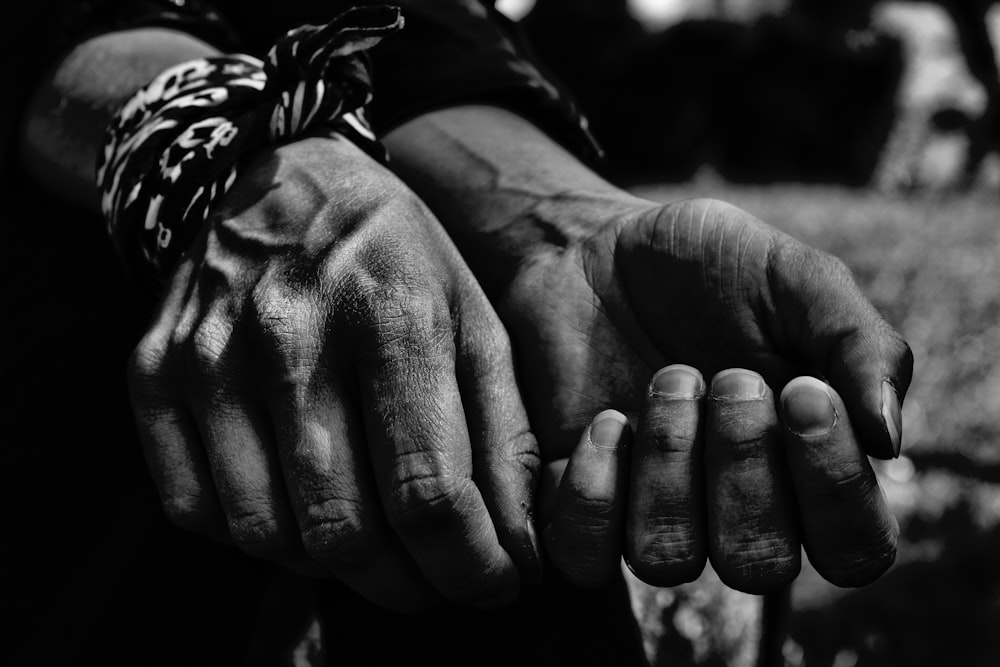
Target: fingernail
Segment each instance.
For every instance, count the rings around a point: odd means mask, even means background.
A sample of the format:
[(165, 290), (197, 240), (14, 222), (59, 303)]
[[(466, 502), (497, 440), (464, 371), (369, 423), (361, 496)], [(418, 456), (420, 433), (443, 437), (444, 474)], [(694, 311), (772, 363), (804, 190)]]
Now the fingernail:
[(627, 420), (624, 415), (614, 410), (605, 410), (596, 416), (590, 428), (589, 439), (592, 445), (598, 448), (609, 449), (618, 449), (623, 440), (623, 433)]
[(743, 369), (727, 369), (716, 374), (712, 383), (712, 394), (714, 398), (735, 399), (759, 399), (764, 397), (766, 390), (766, 385), (762, 377), (755, 372)]
[(781, 393), (781, 401), (787, 427), (794, 433), (801, 436), (816, 436), (828, 434), (836, 426), (837, 412), (828, 390), (823, 382), (818, 379), (810, 377), (799, 377), (788, 383)]
[(883, 381), (882, 388), (882, 408), (881, 406), (882, 417), (892, 445), (894, 458), (899, 456), (901, 449), (902, 423), (901, 422), (901, 410), (898, 398), (895, 390), (892, 384), (887, 381)]
[(659, 370), (653, 377), (650, 384), (650, 395), (667, 398), (690, 399), (702, 396), (704, 392), (704, 382), (700, 373), (692, 367), (681, 364), (674, 364)]

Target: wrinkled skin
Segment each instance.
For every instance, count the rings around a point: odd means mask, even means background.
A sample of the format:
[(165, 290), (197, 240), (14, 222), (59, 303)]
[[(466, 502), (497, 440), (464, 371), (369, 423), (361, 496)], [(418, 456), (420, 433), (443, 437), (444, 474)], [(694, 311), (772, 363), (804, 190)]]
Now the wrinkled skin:
[[(551, 477), (557, 480), (565, 469), (545, 543), (556, 565), (580, 585), (597, 584), (611, 576), (621, 553), (638, 576), (655, 585), (674, 585), (696, 578), (709, 559), (725, 583), (739, 590), (759, 593), (788, 582), (798, 573), (800, 543), (826, 579), (845, 586), (862, 585), (879, 576), (893, 562), (898, 529), (864, 454), (887, 459), (899, 454), (899, 406), (910, 381), (913, 360), (908, 346), (864, 298), (841, 261), (802, 244), (735, 207), (714, 200), (692, 200), (661, 206), (624, 202), (620, 213), (589, 225), (594, 231), (562, 246), (543, 246), (525, 259), (499, 300), (498, 311), (511, 332), (525, 401)], [(636, 430), (634, 446), (593, 446), (590, 419), (609, 407), (627, 414)], [(685, 395), (655, 391), (654, 372), (669, 364), (684, 364), (697, 379)], [(631, 440), (633, 427), (625, 423), (623, 439)], [(579, 206), (575, 213), (585, 221), (591, 213)], [(774, 397), (797, 377), (779, 402)]]
[(342, 137), (313, 137), (263, 151), (246, 170), (173, 275), (155, 319), (131, 358), (129, 380), (140, 434), (167, 514), (179, 526), (230, 541), (248, 554), (274, 560), (305, 573), (339, 578), (376, 604), (407, 612), (444, 599), (492, 608), (516, 598), (523, 577), (538, 577), (538, 549), (530, 521), (538, 468), (537, 448), (517, 392), (508, 337), (478, 285), (432, 214), (397, 178)]

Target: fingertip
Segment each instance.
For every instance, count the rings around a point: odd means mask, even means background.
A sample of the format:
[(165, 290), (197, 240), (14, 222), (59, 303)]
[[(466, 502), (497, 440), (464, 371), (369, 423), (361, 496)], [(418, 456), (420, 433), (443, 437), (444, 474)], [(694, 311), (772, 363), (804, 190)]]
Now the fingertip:
[(762, 376), (754, 371), (742, 368), (729, 368), (715, 373), (711, 385), (711, 396), (716, 399), (741, 400), (763, 399), (767, 395), (768, 387)]
[(586, 440), (591, 446), (599, 448), (618, 449), (628, 445), (631, 438), (631, 428), (628, 418), (622, 413), (613, 409), (606, 409), (597, 414), (592, 421), (588, 431)]
[(788, 382), (782, 390), (779, 399), (783, 414), (785, 426), (795, 434), (802, 437), (814, 437), (828, 434), (836, 427), (839, 420), (839, 413), (832, 395), (832, 389), (824, 382), (812, 376), (799, 376)]
[(826, 581), (840, 588), (858, 588), (872, 584), (888, 571), (895, 562), (897, 554), (897, 540), (893, 537), (888, 536), (883, 543), (853, 554), (838, 554), (836, 558), (818, 558), (810, 557), (810, 562), (816, 570)]
[[(836, 586), (843, 588), (855, 588), (869, 585), (877, 580), (894, 565), (897, 557), (898, 543), (900, 531), (897, 519), (891, 511), (881, 511), (876, 513), (874, 522), (865, 531), (857, 531), (857, 527), (865, 522), (854, 521), (854, 539), (848, 544), (843, 544), (841, 549), (806, 550), (814, 569), (826, 580)], [(852, 526), (836, 528), (842, 535), (852, 535)]]
[(853, 428), (844, 403), (835, 389), (818, 379), (804, 376), (792, 379), (781, 392), (780, 401), (786, 433), (786, 458), (796, 493), (803, 530), (803, 544), (813, 567), (825, 580), (839, 587), (858, 587), (870, 583), (882, 575), (895, 560), (898, 526)]
[(745, 558), (739, 561), (712, 561), (713, 568), (721, 581), (727, 586), (737, 591), (750, 595), (764, 595), (778, 590), (794, 581), (801, 572), (801, 552), (796, 548), (781, 554), (772, 554), (765, 558)]
[(628, 424), (628, 418), (620, 411), (613, 409), (605, 409), (600, 412), (592, 419), (591, 424), (593, 426), (603, 422), (610, 421), (616, 422), (622, 425)]
[(820, 390), (824, 392), (829, 392), (831, 388), (826, 382), (816, 377), (807, 375), (798, 376), (790, 380), (783, 388), (780, 394), (779, 399), (784, 403), (788, 395), (801, 388)]
[(686, 364), (673, 364), (662, 368), (655, 373), (650, 380), (648, 392), (650, 396), (659, 398), (694, 399), (704, 395), (706, 385), (703, 377), (699, 370)]
[(867, 455), (884, 460), (897, 458), (901, 452), (903, 438), (902, 403), (911, 381), (913, 368), (913, 355), (910, 347), (891, 327), (880, 320), (878, 324), (844, 338), (833, 351), (834, 362), (830, 374), (831, 384), (838, 389), (859, 435), (861, 444)]

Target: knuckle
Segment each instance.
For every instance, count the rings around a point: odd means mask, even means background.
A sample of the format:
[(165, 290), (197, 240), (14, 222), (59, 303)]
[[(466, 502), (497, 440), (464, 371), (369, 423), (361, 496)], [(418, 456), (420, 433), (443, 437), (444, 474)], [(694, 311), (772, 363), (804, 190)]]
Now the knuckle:
[(840, 551), (840, 553), (811, 555), (810, 560), (816, 569), (828, 582), (843, 588), (858, 587), (870, 584), (881, 576), (895, 562), (897, 550), (895, 539), (887, 536), (885, 540), (860, 547)]
[(143, 338), (132, 351), (127, 361), (126, 370), (126, 377), (134, 399), (144, 402), (149, 397), (156, 394), (154, 388), (162, 382), (166, 374), (166, 365), (167, 355), (165, 349), (148, 336)]
[(307, 553), (316, 560), (331, 568), (350, 567), (370, 561), (380, 548), (377, 537), (363, 519), (359, 508), (355, 505), (338, 499), (312, 503), (306, 510), (302, 528), (302, 540)]
[(502, 458), (506, 470), (512, 470), (517, 477), (526, 479), (533, 489), (539, 477), (542, 463), (540, 449), (534, 434), (526, 430), (509, 438), (507, 443), (507, 447), (502, 450)]
[(390, 522), (397, 531), (407, 535), (423, 535), (447, 531), (456, 526), (463, 507), (470, 503), (473, 490), (471, 480), (433, 472), (420, 472), (397, 476), (386, 509)]
[(164, 513), (169, 521), (179, 528), (195, 532), (201, 532), (207, 528), (202, 500), (199, 496), (189, 495), (182, 496), (170, 496), (163, 499), (162, 506)]
[(259, 324), (264, 332), (272, 333), (279, 336), (290, 330), (295, 329), (292, 325), (297, 314), (302, 312), (301, 304), (302, 299), (290, 289), (281, 283), (273, 280), (260, 280), (253, 288), (249, 297), (249, 306), (253, 317), (253, 321)]
[(131, 407), (136, 418), (146, 427), (170, 418), (171, 408), (176, 406), (178, 397), (174, 393), (170, 375), (171, 369), (169, 364), (170, 358), (161, 346), (148, 343), (144, 338), (131, 352), (126, 365), (126, 379)]
[(540, 452), (537, 440), (532, 432), (525, 427), (513, 433), (489, 433), (496, 439), (490, 438), (481, 452), (477, 451), (473, 453), (480, 461), (489, 474), (500, 477), (504, 477), (513, 473), (517, 478), (525, 477), (534, 481), (540, 473), (541, 461)]
[(430, 295), (420, 289), (407, 288), (382, 291), (381, 295), (373, 306), (374, 316), (370, 324), (378, 344), (390, 347), (396, 344), (422, 346), (433, 341), (443, 333), (437, 307)]
[(591, 518), (577, 518), (570, 514), (553, 521), (546, 539), (546, 549), (553, 565), (576, 586), (585, 587), (599, 586), (606, 583), (619, 566), (621, 561), (621, 551), (616, 537), (608, 530), (608, 526)]
[[(643, 422), (636, 439), (647, 443), (650, 449), (662, 457), (668, 457), (671, 464), (680, 464), (696, 460), (698, 453), (697, 415), (691, 414), (679, 413), (677, 406), (671, 406), (667, 409), (656, 409), (661, 406), (647, 407)], [(687, 412), (695, 414), (699, 407), (692, 404)]]
[(196, 376), (214, 375), (220, 372), (224, 365), (229, 333), (229, 326), (215, 318), (205, 318), (195, 326), (190, 338), (189, 348), (189, 358), (192, 364), (192, 369)]
[(230, 536), (238, 547), (249, 554), (257, 557), (269, 559), (276, 559), (285, 552), (287, 540), (283, 536), (277, 516), (270, 512), (262, 510), (230, 515), (228, 521), (228, 528)]
[(507, 369), (512, 367), (513, 359), (512, 343), (508, 334), (502, 326), (496, 326), (480, 327), (476, 335), (477, 339), (473, 355), (475, 370), (481, 377), (493, 377), (507, 374)]
[(713, 564), (723, 583), (737, 590), (752, 594), (762, 593), (789, 582), (797, 576), (801, 567), (799, 551), (790, 547), (788, 539), (784, 535), (764, 534), (736, 541), (722, 549), (718, 559), (713, 558)]
[(390, 282), (369, 278), (357, 282), (359, 318), (357, 323), (361, 328), (362, 343), (377, 349), (390, 349), (402, 352), (411, 351), (424, 354), (438, 342), (451, 337), (452, 330), (450, 318), (443, 296), (434, 290), (418, 276), (398, 277)]
[(599, 489), (577, 484), (573, 490), (571, 502), (573, 507), (567, 509), (578, 523), (578, 529), (587, 529), (599, 532), (605, 529), (615, 519), (616, 499), (613, 494), (607, 493), (607, 489)]
[(631, 570), (644, 582), (657, 586), (670, 587), (694, 581), (702, 574), (707, 558), (705, 545), (691, 534), (690, 530), (677, 525), (669, 525), (648, 532), (631, 541), (627, 562)]
[[(859, 498), (868, 498), (876, 483), (873, 470), (857, 465), (828, 466), (824, 471), (823, 483), (814, 483), (804, 487), (800, 492), (804, 497), (824, 506), (833, 508), (840, 507), (848, 507)], [(817, 458), (825, 453), (824, 443), (814, 443), (806, 441), (804, 445), (812, 450)]]
[(252, 317), (248, 320), (256, 338), (260, 340), (267, 355), (294, 381), (302, 374), (313, 368), (321, 353), (323, 338), (321, 330), (321, 318), (315, 303), (303, 298), (274, 283), (263, 283), (257, 287), (252, 298)]
[(219, 508), (213, 499), (195, 491), (189, 493), (165, 495), (161, 497), (161, 505), (165, 518), (176, 528), (186, 532), (205, 536), (220, 542), (228, 542), (229, 536), (225, 521)]

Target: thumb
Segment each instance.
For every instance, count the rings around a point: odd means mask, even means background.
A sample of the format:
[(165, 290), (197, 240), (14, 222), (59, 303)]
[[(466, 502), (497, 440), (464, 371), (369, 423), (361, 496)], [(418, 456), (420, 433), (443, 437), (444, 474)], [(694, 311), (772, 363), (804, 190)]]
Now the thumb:
[(902, 445), (902, 402), (909, 387), (912, 375), (913, 357), (909, 346), (883, 321), (866, 328), (857, 329), (838, 340), (831, 348), (829, 375), (830, 383), (842, 396), (864, 449), (868, 455), (882, 459), (899, 457)]
[(771, 260), (769, 275), (776, 313), (786, 313), (778, 324), (793, 350), (813, 368), (819, 371), (842, 397), (862, 448), (869, 456), (881, 459), (896, 458), (902, 447), (901, 407), (912, 378), (913, 354), (905, 340), (883, 317), (861, 291), (848, 268), (836, 257), (790, 240), (776, 245)]

